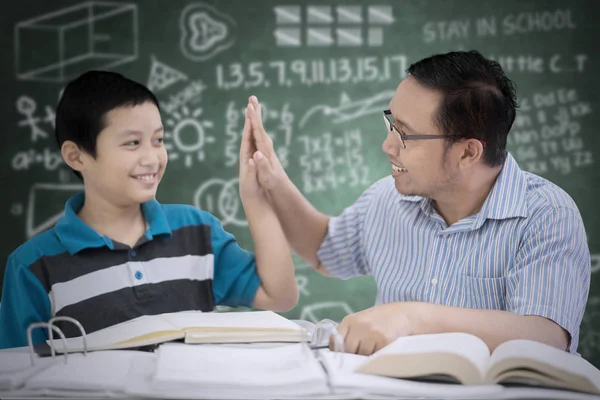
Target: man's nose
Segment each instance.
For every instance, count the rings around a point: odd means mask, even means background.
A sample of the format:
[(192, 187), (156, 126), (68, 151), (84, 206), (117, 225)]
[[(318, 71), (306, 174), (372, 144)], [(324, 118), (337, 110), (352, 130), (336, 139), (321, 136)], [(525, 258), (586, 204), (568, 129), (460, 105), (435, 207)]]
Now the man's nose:
[(401, 147), (398, 141), (394, 136), (394, 132), (388, 132), (388, 133), (385, 139), (382, 144), (382, 149), (385, 153), (390, 155), (395, 156), (399, 155), (400, 151), (400, 147)]

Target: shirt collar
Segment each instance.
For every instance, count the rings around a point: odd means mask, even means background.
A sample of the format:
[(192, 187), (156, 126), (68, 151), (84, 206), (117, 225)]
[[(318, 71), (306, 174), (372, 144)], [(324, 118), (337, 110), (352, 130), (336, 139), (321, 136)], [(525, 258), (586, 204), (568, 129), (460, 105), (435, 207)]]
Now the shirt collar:
[[(60, 242), (66, 247), (70, 254), (75, 254), (80, 251), (87, 248), (97, 248), (106, 246), (114, 250), (114, 243), (109, 237), (99, 234), (80, 219), (77, 214), (83, 205), (85, 198), (85, 192), (79, 192), (72, 197), (66, 202), (63, 216), (59, 219), (54, 228)], [(149, 240), (158, 235), (166, 235), (170, 236), (172, 233), (166, 216), (161, 206), (156, 199), (141, 204), (143, 213), (149, 227), (145, 233), (145, 237)]]
[(526, 198), (527, 182), (523, 172), (519, 167), (515, 159), (508, 153), (503, 167), (481, 209), (476, 220), (474, 228), (481, 226), (486, 219), (498, 219), (496, 220), (523, 217), (527, 217), (527, 210), (528, 210)]

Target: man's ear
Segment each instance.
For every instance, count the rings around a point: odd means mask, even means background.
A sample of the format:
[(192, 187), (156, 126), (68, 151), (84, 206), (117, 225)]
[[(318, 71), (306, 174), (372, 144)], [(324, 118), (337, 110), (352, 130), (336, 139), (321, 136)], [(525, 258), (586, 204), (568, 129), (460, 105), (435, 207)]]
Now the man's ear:
[(85, 155), (83, 151), (72, 141), (67, 140), (62, 144), (61, 149), (61, 154), (63, 159), (68, 166), (74, 170), (81, 173), (84, 169), (84, 161)]
[(461, 162), (466, 165), (471, 165), (483, 158), (483, 154), (484, 150), (483, 144), (478, 140), (474, 139), (467, 139), (464, 144), (462, 157), (461, 158)]

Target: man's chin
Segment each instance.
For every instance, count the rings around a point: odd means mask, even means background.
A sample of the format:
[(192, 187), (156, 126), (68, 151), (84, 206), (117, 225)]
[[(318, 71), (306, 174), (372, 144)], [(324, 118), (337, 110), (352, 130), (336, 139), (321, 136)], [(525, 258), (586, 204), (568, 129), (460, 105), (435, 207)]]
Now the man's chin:
[(420, 193), (412, 189), (405, 186), (401, 187), (396, 182), (395, 187), (398, 193), (402, 196), (414, 196), (425, 197)]

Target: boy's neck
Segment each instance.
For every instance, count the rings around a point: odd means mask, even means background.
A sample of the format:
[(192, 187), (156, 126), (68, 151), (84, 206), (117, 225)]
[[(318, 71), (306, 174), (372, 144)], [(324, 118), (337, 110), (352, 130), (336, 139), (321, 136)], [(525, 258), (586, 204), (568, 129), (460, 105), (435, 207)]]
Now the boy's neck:
[(140, 204), (136, 204), (128, 206), (121, 206), (113, 204), (100, 196), (94, 195), (89, 196), (86, 191), (85, 203), (78, 213), (78, 217), (85, 223), (100, 234), (105, 235), (116, 241), (126, 244), (132, 247), (144, 233), (146, 229), (146, 222)]

